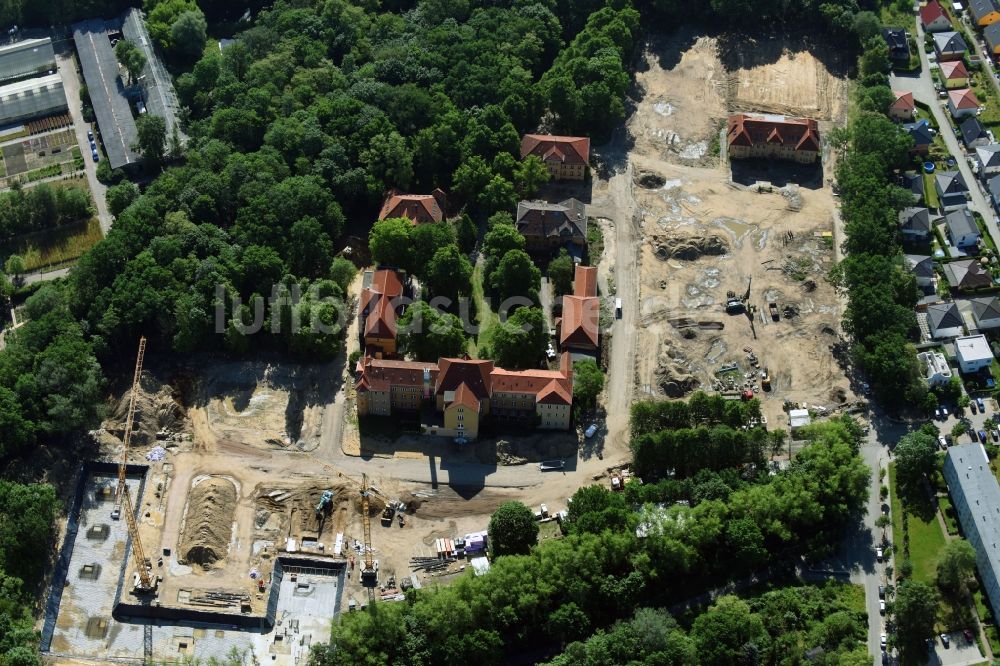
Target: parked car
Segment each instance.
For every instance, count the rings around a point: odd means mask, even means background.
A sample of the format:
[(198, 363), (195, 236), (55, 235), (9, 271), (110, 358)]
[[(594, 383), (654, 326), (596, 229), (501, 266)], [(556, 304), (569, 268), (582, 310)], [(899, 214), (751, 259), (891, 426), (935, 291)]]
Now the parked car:
[(943, 417), (942, 408), (938, 407), (935, 414), (936, 419), (941, 420), (942, 420)]
[(885, 599), (885, 586), (881, 585), (878, 588), (878, 593), (879, 599)]
[(980, 442), (982, 443), (986, 443), (986, 434), (984, 430), (980, 430), (979, 432), (978, 430), (978, 437)]
[(995, 429), (994, 429), (990, 431), (990, 434), (994, 442), (996, 442), (1000, 441), (1000, 432), (999, 432)]
[(939, 436), (938, 438), (938, 442), (941, 449), (943, 450), (947, 449), (947, 442), (944, 437), (945, 436)]
[(882, 548), (876, 548), (876, 555), (877, 561), (882, 562), (883, 558), (883, 552)]
[(976, 401), (970, 401), (969, 404), (970, 409), (974, 415), (978, 413)]
[(883, 650), (885, 650), (887, 646), (887, 636), (885, 633), (881, 633), (880, 638), (880, 645)]
[(944, 420), (948, 418), (949, 414), (947, 407), (942, 406), (941, 409)]
[(597, 424), (591, 424), (586, 430), (584, 434), (586, 438), (592, 438), (596, 433), (598, 428)]
[(977, 399), (976, 397), (976, 403), (980, 411), (984, 414), (986, 413), (986, 409), (985, 404), (982, 398), (978, 397)]
[(92, 149), (92, 158), (95, 163), (99, 161), (99, 157), (98, 153), (96, 149)]
[(88, 140), (92, 142), (94, 141), (94, 136), (91, 130), (89, 128), (87, 131)]
[(950, 646), (950, 643), (948, 634), (944, 633), (943, 632), (940, 636), (941, 641), (944, 647), (947, 648)]
[(880, 600), (879, 603), (879, 610), (881, 615), (885, 615), (886, 609), (886, 604), (884, 600)]

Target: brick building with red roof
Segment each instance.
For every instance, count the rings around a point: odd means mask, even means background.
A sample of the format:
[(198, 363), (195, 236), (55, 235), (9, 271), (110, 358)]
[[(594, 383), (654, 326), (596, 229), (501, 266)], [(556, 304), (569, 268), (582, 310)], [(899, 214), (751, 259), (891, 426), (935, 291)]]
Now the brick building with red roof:
[(359, 307), (361, 334), (366, 354), (379, 358), (386, 358), (395, 356), (397, 352), (397, 317), (402, 306), (400, 299), (404, 292), (403, 276), (393, 269), (380, 269), (371, 274), (371, 283), (362, 289)]
[(802, 163), (814, 163), (820, 154), (820, 138), (817, 120), (810, 119), (788, 118), (782, 115), (738, 113), (729, 115), (727, 130), (727, 142), (730, 159), (763, 158), (771, 158), (792, 160)]
[(522, 139), (520, 149), (521, 160), (530, 155), (538, 157), (547, 167), (553, 179), (574, 180), (585, 180), (589, 157), (590, 139), (585, 137), (578, 137), (532, 134), (526, 134)]
[(379, 220), (391, 218), (408, 218), (414, 225), (444, 221), (447, 214), (447, 197), (441, 189), (435, 189), (430, 195), (412, 194), (405, 194), (394, 188), (388, 192), (379, 215)]

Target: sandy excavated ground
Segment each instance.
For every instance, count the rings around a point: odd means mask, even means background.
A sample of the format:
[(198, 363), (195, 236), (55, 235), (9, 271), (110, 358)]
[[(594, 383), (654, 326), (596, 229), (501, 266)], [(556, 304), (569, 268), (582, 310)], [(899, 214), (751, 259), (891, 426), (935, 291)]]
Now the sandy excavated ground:
[(743, 111), (778, 113), (830, 121), (842, 117), (845, 111), (846, 85), (844, 80), (833, 75), (819, 58), (803, 44), (779, 39), (760, 42), (745, 39), (708, 37), (683, 29), (667, 37), (654, 37), (647, 45), (636, 80), (643, 94), (628, 128), (635, 140), (634, 154), (656, 156), (671, 163), (710, 166), (719, 163), (711, 149), (730, 112)]
[[(844, 117), (847, 84), (827, 69), (828, 55), (786, 40), (756, 42), (726, 37), (706, 37), (682, 32), (649, 41), (637, 79), (643, 93), (627, 126), (634, 142), (627, 156), (632, 178), (595, 183), (595, 197), (634, 202), (640, 229), (640, 312), (636, 380), (638, 397), (680, 397), (697, 388), (726, 390), (749, 383), (757, 389), (770, 423), (786, 425), (782, 407), (786, 400), (833, 407), (850, 398), (847, 379), (832, 357), (831, 346), (840, 341), (840, 301), (825, 277), (834, 263), (834, 209), (832, 193), (820, 174), (809, 187), (790, 185), (762, 191), (732, 182), (730, 171), (711, 150), (730, 111), (759, 111), (817, 118), (823, 133)], [(727, 291), (742, 296), (751, 282), (750, 305), (757, 307), (753, 319), (725, 314)], [(766, 366), (773, 379), (773, 391), (761, 393), (759, 378), (747, 375)], [(770, 302), (778, 304), (781, 319), (774, 323), (767, 309)], [(739, 369), (721, 377), (716, 371), (735, 362)], [(759, 367), (751, 365), (748, 353), (757, 355)]]

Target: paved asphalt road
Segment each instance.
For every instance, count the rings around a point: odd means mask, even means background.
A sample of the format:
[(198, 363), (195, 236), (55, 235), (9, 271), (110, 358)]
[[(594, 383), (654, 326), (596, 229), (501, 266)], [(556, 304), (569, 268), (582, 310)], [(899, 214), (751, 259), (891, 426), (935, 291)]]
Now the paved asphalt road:
[(91, 125), (83, 120), (79, 94), (81, 83), (80, 74), (76, 69), (75, 61), (67, 50), (56, 55), (57, 67), (62, 79), (70, 113), (79, 146), (84, 159), (84, 168), (95, 203), (98, 217), (103, 235), (107, 235), (113, 221), (106, 204), (106, 188), (96, 177), (96, 164), (91, 157), (91, 150), (87, 132)]

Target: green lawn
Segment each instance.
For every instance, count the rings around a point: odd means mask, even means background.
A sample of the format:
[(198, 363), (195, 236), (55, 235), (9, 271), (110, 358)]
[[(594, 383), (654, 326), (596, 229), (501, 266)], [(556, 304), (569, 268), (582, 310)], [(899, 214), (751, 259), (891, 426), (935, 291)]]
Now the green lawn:
[(923, 175), (924, 181), (924, 186), (925, 198), (927, 206), (931, 208), (939, 208), (939, 202), (935, 187), (934, 178), (932, 174), (925, 174)]
[(900, 27), (908, 30), (912, 32), (914, 27), (915, 17), (911, 8), (905, 7), (898, 2), (890, 2), (883, 3), (881, 8), (880, 17), (883, 25), (891, 27)]
[(493, 331), (499, 321), (497, 315), (486, 304), (483, 285), (483, 264), (479, 263), (474, 270), (472, 278), (472, 296), (476, 312), (476, 321), (479, 327), (479, 332), (477, 338), (471, 341), (469, 352), (472, 357), (479, 358), (479, 350), (490, 343), (492, 339)]
[[(913, 579), (932, 584), (934, 584), (939, 553), (946, 543), (936, 515), (926, 522), (911, 514), (908, 517), (909, 539), (909, 559), (913, 566)], [(902, 553), (903, 537), (903, 509), (896, 492), (895, 472), (894, 463), (890, 463), (889, 468), (891, 507), (893, 526), (893, 542), (900, 550), (895, 554), (896, 566), (907, 557)]]

